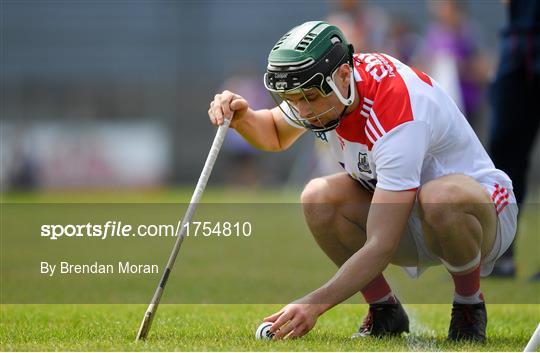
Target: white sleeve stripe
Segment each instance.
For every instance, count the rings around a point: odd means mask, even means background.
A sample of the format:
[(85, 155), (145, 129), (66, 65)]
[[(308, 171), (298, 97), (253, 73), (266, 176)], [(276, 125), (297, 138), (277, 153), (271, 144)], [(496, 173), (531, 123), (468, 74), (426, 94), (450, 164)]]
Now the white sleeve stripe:
[(367, 137), (373, 145), (374, 143), (375, 145), (376, 140), (371, 136), (369, 132), (370, 130), (369, 131), (366, 127), (365, 132)]
[[(377, 176), (377, 187), (387, 190), (405, 190), (415, 188), (420, 185), (422, 172), (423, 162), (428, 153), (430, 133), (429, 127), (426, 123), (418, 121), (410, 121), (399, 125), (386, 134), (373, 146), (372, 151), (373, 164), (375, 165), (375, 172)], [(414, 141), (414, 144), (403, 144), (403, 141)]]
[(386, 133), (386, 132), (380, 123), (373, 109), (370, 112), (370, 114), (372, 118), (382, 135), (385, 135)]
[(373, 101), (369, 99), (364, 97), (364, 101), (369, 104), (372, 105), (373, 105)]
[(372, 134), (375, 138), (377, 140), (382, 137), (373, 126), (371, 123), (370, 119), (368, 119), (367, 122), (366, 127), (370, 130)]
[(360, 114), (366, 118), (370, 117), (368, 116), (370, 115), (366, 112), (362, 110), (361, 110)]

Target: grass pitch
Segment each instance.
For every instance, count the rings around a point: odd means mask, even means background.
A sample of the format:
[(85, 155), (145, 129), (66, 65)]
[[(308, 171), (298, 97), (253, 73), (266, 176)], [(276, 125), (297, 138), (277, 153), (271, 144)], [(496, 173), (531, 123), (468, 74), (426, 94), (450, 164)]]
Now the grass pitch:
[[(539, 285), (526, 282), (525, 278), (538, 268), (538, 213), (525, 215), (517, 253), (520, 276), (517, 280), (483, 279), (482, 287), (488, 299), (488, 342), (483, 345), (446, 342), (451, 306), (447, 304), (405, 304), (411, 323), (411, 333), (400, 338), (351, 340), (350, 336), (356, 330), (367, 310), (365, 304), (349, 304), (361, 301), (356, 298), (333, 309), (321, 317), (313, 330), (302, 339), (285, 341), (256, 341), (253, 334), (262, 318), (280, 309), (282, 304), (166, 304), (160, 306), (146, 342), (134, 342), (135, 335), (147, 305), (136, 304), (3, 304), (0, 309), (0, 349), (4, 351), (218, 351), (481, 351), (521, 351), (540, 320)], [(111, 202), (176, 202), (189, 199), (191, 190), (165, 190), (130, 193), (67, 193), (6, 195), (2, 202)], [(176, 291), (188, 292), (194, 297), (202, 295), (197, 289), (205, 287), (204, 272), (188, 266), (197, 255), (197, 247), (193, 245), (181, 251), (177, 266), (193, 273), (195, 283), (175, 268), (163, 299), (174, 296)], [(417, 281), (406, 279), (400, 269), (393, 267), (388, 270), (390, 280), (404, 296), (414, 291), (428, 293), (437, 287), (448, 288), (448, 302), (451, 297), (451, 282), (442, 269), (434, 269), (427, 272)], [(257, 192), (253, 193), (213, 189), (205, 193), (205, 202), (297, 202), (297, 193)], [(320, 270), (330, 274), (335, 270), (318, 250), (310, 251), (307, 244), (302, 253), (316, 258), (312, 259), (305, 273), (296, 276), (282, 276), (282, 286), (294, 286), (293, 281), (302, 281), (309, 271)], [(534, 304), (493, 304), (500, 296), (518, 295), (514, 302), (527, 302), (520, 299), (528, 299)], [(147, 295), (149, 300), (157, 281), (151, 281)], [(164, 263), (170, 250), (166, 245), (165, 254), (160, 261)], [(284, 257), (294, 256), (285, 252)], [(320, 262), (320, 268), (315, 267)]]
[(366, 312), (368, 306), (347, 304), (336, 307), (320, 318), (314, 330), (301, 339), (284, 341), (259, 341), (254, 339), (254, 332), (262, 317), (280, 309), (281, 305), (164, 305), (160, 307), (148, 339), (142, 343), (134, 340), (145, 305), (9, 305), (1, 307), (2, 321), (0, 328), (2, 340), (2, 350), (45, 351), (50, 350), (75, 351), (308, 351), (522, 351), (540, 316), (539, 305), (488, 305), (489, 324), (487, 344), (450, 344), (445, 340), (449, 322), (450, 305), (405, 305), (411, 320), (411, 333), (400, 338), (351, 340), (350, 337)]

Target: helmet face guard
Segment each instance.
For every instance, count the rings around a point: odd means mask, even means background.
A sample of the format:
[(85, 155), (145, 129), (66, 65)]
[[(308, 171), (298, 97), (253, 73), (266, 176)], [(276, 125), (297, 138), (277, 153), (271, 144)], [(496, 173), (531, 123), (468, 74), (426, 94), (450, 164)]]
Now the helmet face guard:
[[(321, 119), (325, 115), (335, 110), (337, 108), (333, 106), (324, 111), (309, 117), (302, 117), (296, 106), (289, 101), (285, 95), (277, 94), (271, 92), (272, 97), (284, 115), (294, 123), (307, 129), (320, 133), (329, 131), (334, 129), (338, 126), (340, 121), (339, 117), (328, 122), (324, 123)], [(301, 88), (299, 90), (307, 104), (310, 104), (305, 92), (316, 90), (318, 95), (322, 93), (316, 88), (305, 89)]]
[[(298, 109), (287, 100), (287, 95), (296, 94), (301, 94), (308, 105), (309, 103), (306, 93), (314, 89), (324, 98), (335, 93), (339, 100), (345, 107), (341, 115), (349, 105), (353, 104), (355, 93), (353, 72), (351, 71), (348, 99), (342, 96), (334, 81), (334, 76), (338, 68), (343, 64), (348, 64), (352, 66), (352, 58), (353, 50), (352, 45), (347, 44), (342, 34), (337, 27), (329, 25), (323, 22), (309, 22), (293, 29), (282, 37), (270, 53), (267, 71), (264, 77), (264, 85), (288, 119), (299, 125), (316, 132), (324, 132), (334, 129), (339, 125), (340, 115), (335, 119), (324, 124), (321, 119), (324, 115), (337, 108), (332, 107), (323, 112), (317, 112), (316, 116), (304, 117), (300, 116)], [(298, 49), (304, 43), (302, 52)], [(310, 52), (310, 45), (314, 46)]]

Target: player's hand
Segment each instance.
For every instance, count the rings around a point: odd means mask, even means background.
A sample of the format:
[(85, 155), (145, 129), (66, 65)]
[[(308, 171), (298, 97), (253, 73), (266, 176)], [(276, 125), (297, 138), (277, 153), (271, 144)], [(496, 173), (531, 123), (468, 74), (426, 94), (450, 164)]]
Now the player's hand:
[(302, 336), (309, 332), (314, 326), (321, 312), (318, 304), (309, 304), (293, 303), (286, 306), (276, 313), (264, 319), (263, 322), (272, 322), (273, 324), (269, 330), (271, 333), (275, 333), (274, 339), (293, 338), (297, 338)]
[(210, 103), (210, 107), (208, 111), (209, 117), (213, 125), (219, 125), (223, 124), (225, 118), (237, 120), (241, 118), (247, 111), (249, 107), (248, 103), (242, 96), (226, 90), (219, 94), (216, 94), (214, 98)]

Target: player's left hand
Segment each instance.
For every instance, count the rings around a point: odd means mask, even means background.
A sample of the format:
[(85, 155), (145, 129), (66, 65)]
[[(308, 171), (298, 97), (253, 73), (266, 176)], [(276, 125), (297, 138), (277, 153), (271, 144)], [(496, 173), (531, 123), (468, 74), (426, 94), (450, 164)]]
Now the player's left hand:
[(302, 336), (309, 332), (314, 326), (321, 312), (320, 308), (318, 304), (311, 304), (293, 303), (286, 306), (279, 311), (263, 320), (265, 322), (272, 322), (273, 324), (269, 330), (271, 333), (275, 333), (274, 339), (293, 338), (297, 338)]

